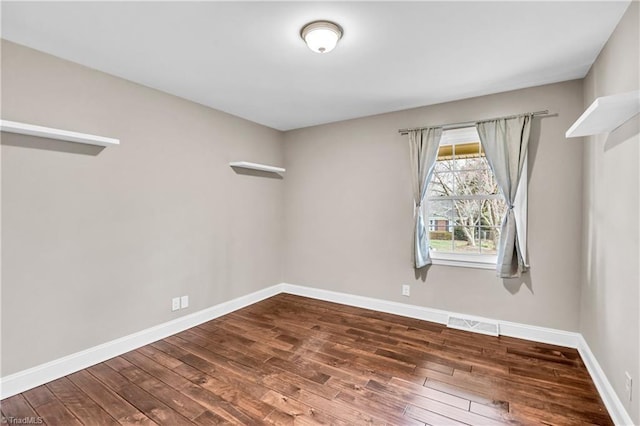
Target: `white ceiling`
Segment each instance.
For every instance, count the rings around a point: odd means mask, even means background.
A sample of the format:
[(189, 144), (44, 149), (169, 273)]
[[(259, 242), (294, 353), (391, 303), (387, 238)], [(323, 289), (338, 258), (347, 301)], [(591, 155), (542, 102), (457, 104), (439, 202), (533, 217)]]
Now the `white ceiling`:
[[(583, 77), (629, 5), (627, 1), (521, 2), (135, 2), (2, 2), (2, 37), (27, 46), (281, 130), (291, 129)], [(316, 19), (330, 19), (344, 27), (344, 36), (334, 51), (323, 56), (309, 51), (298, 34), (303, 25)]]

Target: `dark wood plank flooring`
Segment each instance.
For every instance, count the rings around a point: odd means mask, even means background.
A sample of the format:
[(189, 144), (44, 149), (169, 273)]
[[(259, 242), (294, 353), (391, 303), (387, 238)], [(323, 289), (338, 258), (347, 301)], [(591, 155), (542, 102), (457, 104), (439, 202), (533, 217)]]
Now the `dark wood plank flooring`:
[(333, 424), (451, 425), (542, 424), (567, 425), (589, 424), (613, 425), (576, 350), (505, 337), (491, 337), (446, 328), (442, 325), (290, 295), (282, 294), (2, 401), (0, 408), (5, 419), (40, 418), (45, 425), (115, 425), (119, 424), (168, 425), (199, 424)]

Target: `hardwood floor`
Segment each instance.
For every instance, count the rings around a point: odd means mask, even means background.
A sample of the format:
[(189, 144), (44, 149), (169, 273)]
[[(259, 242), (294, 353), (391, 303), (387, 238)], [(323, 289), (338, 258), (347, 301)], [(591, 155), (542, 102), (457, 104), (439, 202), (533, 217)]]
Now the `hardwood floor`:
[(191, 424), (312, 424), (353, 425), (357, 424), (434, 425), (554, 424), (558, 425), (613, 424), (576, 350), (505, 337), (491, 337), (446, 328), (442, 325), (290, 295), (281, 294), (233, 313), (2, 401), (0, 409), (4, 418), (41, 420), (46, 425)]

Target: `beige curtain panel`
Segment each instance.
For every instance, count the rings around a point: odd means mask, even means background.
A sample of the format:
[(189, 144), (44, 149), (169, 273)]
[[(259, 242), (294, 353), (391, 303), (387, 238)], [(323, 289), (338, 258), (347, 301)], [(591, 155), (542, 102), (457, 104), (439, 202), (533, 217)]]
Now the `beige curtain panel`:
[(519, 277), (526, 268), (525, 260), (520, 248), (514, 205), (520, 180), (527, 177), (521, 175), (527, 156), (532, 114), (521, 116), (478, 122), (477, 129), (488, 161), (493, 171), (500, 189), (507, 203), (508, 209), (502, 222), (497, 261), (497, 275), (502, 278), (508, 278)]
[(414, 209), (414, 254), (415, 268), (421, 268), (432, 263), (429, 253), (429, 235), (428, 230), (425, 224), (425, 198), (431, 177), (436, 163), (439, 145), (443, 129), (440, 127), (409, 131), (411, 171), (415, 206)]

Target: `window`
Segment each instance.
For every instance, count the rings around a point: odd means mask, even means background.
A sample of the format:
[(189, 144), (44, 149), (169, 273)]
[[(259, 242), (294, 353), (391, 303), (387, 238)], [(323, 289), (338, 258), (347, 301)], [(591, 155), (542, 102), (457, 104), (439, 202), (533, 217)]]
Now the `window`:
[(500, 192), (493, 173), (487, 161), (475, 127), (461, 129), (445, 130), (442, 136), (437, 160), (428, 191), (428, 218), (431, 255), (434, 264), (441, 264), (487, 268), (495, 268), (501, 223), (507, 209), (506, 203)]

